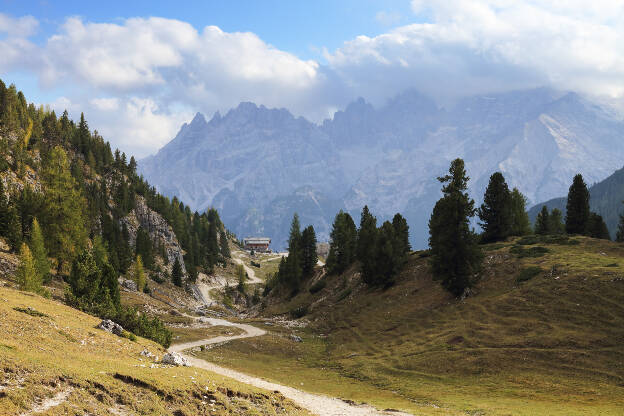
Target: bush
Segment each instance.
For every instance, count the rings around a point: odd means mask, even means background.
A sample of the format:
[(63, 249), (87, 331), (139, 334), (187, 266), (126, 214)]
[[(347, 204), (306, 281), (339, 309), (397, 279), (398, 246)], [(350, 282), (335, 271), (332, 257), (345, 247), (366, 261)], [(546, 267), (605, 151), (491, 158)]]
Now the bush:
[(540, 267), (534, 266), (523, 269), (520, 272), (516, 278), (516, 283), (519, 283), (527, 281), (531, 279), (539, 274), (543, 271)]
[(149, 295), (150, 293), (151, 295), (151, 289), (146, 285), (143, 289), (143, 291), (144, 293)]
[(261, 268), (261, 264), (259, 262), (251, 261), (251, 265), (254, 267), (259, 268)]
[(324, 288), (326, 287), (326, 281), (325, 279), (321, 279), (315, 283), (309, 288), (309, 292), (312, 294), (314, 294), (320, 291)]
[(121, 335), (123, 337), (130, 340), (131, 341), (135, 342), (137, 339), (136, 335), (134, 333), (124, 330)]
[(337, 302), (340, 302), (351, 294), (352, 290), (351, 288), (348, 288), (339, 293), (339, 294), (337, 298)]
[(522, 238), (518, 240), (516, 244), (521, 245), (531, 245), (536, 244), (541, 241), (540, 236), (536, 235), (530, 235), (528, 236), (522, 237)]
[(167, 278), (163, 278), (160, 273), (151, 273), (150, 276), (151, 279), (157, 283), (161, 284), (165, 282)]
[(521, 246), (517, 245), (510, 248), (510, 253), (515, 254), (520, 258), (531, 257), (535, 258), (536, 257), (540, 257), (551, 251), (545, 247), (539, 246), (531, 247), (526, 249)]
[(298, 319), (308, 314), (308, 307), (304, 305), (296, 308), (290, 311), (290, 316), (294, 319)]
[(161, 320), (156, 317), (150, 319), (148, 316), (143, 313), (138, 313), (137, 308), (122, 308), (117, 314), (116, 316), (108, 317), (118, 323), (128, 331), (139, 336), (150, 339), (162, 345), (166, 348), (170, 346), (172, 338), (172, 333), (164, 324)]

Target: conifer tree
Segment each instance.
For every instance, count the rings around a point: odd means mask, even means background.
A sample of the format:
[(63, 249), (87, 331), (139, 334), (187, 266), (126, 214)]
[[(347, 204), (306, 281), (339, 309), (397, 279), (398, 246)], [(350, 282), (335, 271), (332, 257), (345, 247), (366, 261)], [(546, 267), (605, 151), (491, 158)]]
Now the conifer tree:
[(291, 293), (294, 294), (298, 292), (303, 272), (302, 266), (303, 258), (303, 251), (301, 245), (301, 235), (299, 218), (297, 213), (294, 213), (291, 224), (288, 245), (288, 257), (286, 258), (283, 270), (278, 271), (278, 274), (284, 283), (291, 289)]
[(8, 223), (9, 225), (9, 205), (7, 197), (5, 193), (3, 181), (0, 179), (0, 237), (7, 237), (9, 230)]
[(301, 238), (302, 252), (302, 272), (304, 276), (309, 276), (311, 275), (318, 260), (316, 245), (317, 241), (315, 231), (312, 225), (310, 225), (303, 230)]
[(42, 282), (38, 273), (37, 272), (34, 260), (30, 250), (25, 242), (21, 246), (19, 255), (20, 263), (18, 267), (16, 276), (18, 284), (21, 290), (40, 293), (42, 289)]
[(36, 218), (33, 220), (30, 241), (30, 246), (38, 275), (42, 282), (46, 283), (51, 279), (50, 270), (50, 264), (48, 258), (47, 251), (45, 247), (43, 234)]
[(367, 205), (365, 205), (361, 212), (360, 226), (358, 231), (356, 251), (357, 259), (364, 264), (367, 260), (372, 258), (375, 250), (376, 238), (377, 231), (376, 218), (371, 214)]
[(527, 201), (525, 196), (516, 188), (513, 188), (510, 199), (512, 220), (511, 229), (511, 235), (516, 236), (521, 236), (529, 234), (532, 232), (529, 218), (526, 208)]
[(619, 216), (619, 220), (618, 227), (616, 234), (616, 241), (619, 242), (624, 242), (624, 214), (620, 214)]
[(585, 234), (587, 230), (590, 213), (589, 205), (590, 197), (589, 192), (581, 174), (576, 174), (569, 189), (566, 208), (567, 212), (566, 213), (565, 226), (567, 234)]
[(172, 281), (176, 286), (181, 287), (182, 285), (183, 272), (182, 271), (181, 265), (178, 258), (176, 257), (174, 264), (173, 264), (171, 276), (172, 276)]
[(244, 294), (246, 291), (246, 285), (245, 285), (247, 277), (247, 273), (246, 273), (243, 265), (239, 264), (236, 268), (237, 278), (238, 284), (237, 289), (239, 292)]
[(448, 175), (437, 179), (443, 184), (443, 196), (435, 205), (429, 223), (429, 242), (431, 254), (431, 264), (434, 275), (441, 280), (444, 287), (456, 296), (460, 295), (473, 284), (473, 277), (480, 269), (482, 258), (482, 254), (477, 243), (476, 235), (470, 230), (469, 221), (475, 214), (474, 202), (467, 193), (467, 186), (468, 180), (462, 159), (455, 159), (451, 164)]
[(22, 232), (21, 221), (18, 214), (16, 207), (11, 204), (8, 209), (7, 228), (7, 237), (9, 244), (13, 250), (18, 250), (22, 243)]
[(341, 210), (336, 216), (332, 228), (330, 235), (330, 248), (327, 260), (327, 268), (329, 272), (338, 274), (344, 272), (352, 263), (357, 257), (357, 230), (351, 216)]
[(137, 285), (137, 289), (140, 293), (144, 290), (146, 282), (145, 273), (143, 266), (143, 262), (141, 256), (142, 255), (137, 255), (134, 269), (133, 278)]
[(378, 232), (376, 224), (377, 220), (370, 212), (367, 206), (364, 206), (361, 214), (360, 225), (357, 237), (356, 255), (362, 266), (362, 274), (364, 282), (371, 285), (375, 284), (376, 280), (377, 267), (376, 262), (376, 253), (378, 249)]
[(75, 256), (77, 248), (81, 247), (87, 237), (86, 233), (84, 209), (86, 202), (80, 190), (76, 186), (76, 182), (70, 173), (66, 153), (61, 147), (57, 146), (51, 152), (46, 166), (43, 173), (45, 184), (45, 208), (41, 220), (43, 227), (46, 231), (47, 245), (51, 255), (59, 258), (59, 269), (64, 262), (69, 261)]
[(565, 234), (565, 226), (563, 223), (563, 214), (558, 208), (554, 208), (550, 213), (548, 220), (548, 234)]
[[(397, 213), (393, 218), (392, 224), (394, 231), (394, 249), (395, 255), (399, 263), (403, 262), (407, 257), (411, 249), (411, 246), (409, 242), (409, 227), (405, 218), (401, 214)], [(405, 257), (405, 259), (398, 259), (401, 257)]]
[(610, 240), (610, 235), (607, 227), (602, 217), (598, 214), (591, 212), (589, 218), (587, 226), (587, 236), (594, 238)]
[(551, 225), (550, 216), (548, 210), (548, 208), (544, 205), (539, 213), (538, 213), (535, 224), (535, 234), (545, 235), (550, 233), (550, 223)]
[(225, 231), (221, 231), (220, 236), (220, 245), (221, 255), (225, 258), (230, 258), (231, 256), (230, 250), (227, 237)]
[(154, 264), (152, 244), (151, 239), (149, 235), (141, 225), (137, 231), (136, 237), (135, 252), (135, 256), (141, 256), (144, 266), (149, 269), (152, 269)]
[(493, 242), (503, 240), (510, 235), (512, 226), (511, 194), (503, 175), (499, 172), (496, 172), (491, 175), (484, 197), (484, 201), (478, 211), (478, 215), (481, 221), (480, 224), (483, 229), (482, 240), (485, 243)]

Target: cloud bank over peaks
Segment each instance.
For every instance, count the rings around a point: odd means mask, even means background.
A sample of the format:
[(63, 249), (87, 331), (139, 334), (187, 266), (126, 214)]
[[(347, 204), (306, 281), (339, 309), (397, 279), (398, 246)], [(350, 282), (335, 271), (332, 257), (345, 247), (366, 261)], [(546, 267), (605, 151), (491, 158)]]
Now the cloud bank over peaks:
[(285, 108), (318, 123), (360, 96), (377, 106), (407, 89), (416, 89), (432, 97), (442, 104), (449, 104), (464, 96), (543, 86), (577, 92), (620, 104), (624, 95), (624, 0), (567, 1), (551, 0), (517, 2), (509, 0), (413, 0), (413, 16), (399, 16), (382, 10), (370, 17), (391, 25), (395, 22), (425, 22), (396, 26), (377, 36), (359, 36), (346, 40), (339, 49), (324, 52), (319, 61), (302, 59), (267, 43), (252, 32), (226, 32), (215, 26), (197, 28), (183, 21), (158, 17), (139, 17), (111, 22), (90, 22), (78, 17), (69, 17), (45, 41), (34, 43), (33, 38), (38, 29), (37, 19), (28, 16), (16, 18), (0, 14), (0, 76), (15, 71), (28, 73), (37, 78), (42, 89), (62, 89), (64, 98), (55, 103), (69, 102), (74, 117), (84, 110), (90, 123), (114, 144), (140, 156), (152, 153), (174, 136), (182, 121), (189, 121), (197, 111), (209, 115), (216, 111), (226, 112), (245, 100), (270, 107)]

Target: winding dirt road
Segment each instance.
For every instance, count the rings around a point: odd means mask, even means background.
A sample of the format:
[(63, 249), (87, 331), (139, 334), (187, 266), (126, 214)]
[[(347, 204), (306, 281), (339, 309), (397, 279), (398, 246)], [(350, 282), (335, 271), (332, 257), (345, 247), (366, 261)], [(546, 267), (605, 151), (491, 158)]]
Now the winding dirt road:
[[(193, 366), (211, 371), (236, 380), (240, 382), (271, 391), (278, 391), (286, 397), (292, 400), (300, 406), (317, 415), (324, 416), (385, 416), (389, 415), (402, 416), (409, 416), (408, 414), (399, 412), (384, 412), (367, 405), (352, 405), (341, 400), (318, 394), (309, 393), (290, 387), (271, 382), (202, 360), (184, 353), (186, 350), (204, 345), (225, 343), (237, 339), (255, 337), (265, 335), (266, 331), (248, 324), (233, 323), (223, 319), (202, 317), (200, 321), (214, 325), (235, 327), (244, 330), (243, 334), (231, 336), (222, 336), (196, 341), (171, 345), (168, 351), (180, 353)], [(237, 255), (239, 253), (233, 253), (232, 259), (236, 262), (243, 265), (252, 283), (261, 282), (256, 276), (253, 270), (247, 266)], [(199, 282), (199, 290), (203, 293), (208, 293), (213, 287), (218, 287), (219, 283), (209, 285)]]
[(352, 405), (341, 400), (322, 395), (309, 393), (290, 387), (271, 382), (211, 363), (183, 353), (184, 351), (195, 347), (228, 342), (232, 340), (265, 335), (266, 331), (248, 324), (239, 324), (216, 318), (202, 318), (202, 322), (208, 322), (214, 325), (237, 327), (246, 332), (240, 335), (230, 336), (223, 336), (191, 342), (172, 345), (168, 351), (180, 353), (193, 366), (211, 371), (249, 385), (271, 391), (278, 391), (286, 397), (292, 400), (300, 406), (317, 415), (324, 416), (367, 416), (408, 415), (400, 412), (384, 412), (367, 405)]

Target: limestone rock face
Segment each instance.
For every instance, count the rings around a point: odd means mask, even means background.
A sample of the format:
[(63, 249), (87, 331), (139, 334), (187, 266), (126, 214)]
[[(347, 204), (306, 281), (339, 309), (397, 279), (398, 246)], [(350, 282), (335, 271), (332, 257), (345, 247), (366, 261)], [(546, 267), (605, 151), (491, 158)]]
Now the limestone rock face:
[(125, 217), (120, 221), (127, 226), (129, 237), (129, 242), (132, 247), (136, 244), (136, 237), (139, 227), (143, 227), (149, 235), (154, 246), (157, 246), (160, 242), (164, 243), (170, 271), (177, 258), (186, 277), (187, 274), (184, 262), (182, 249), (172, 228), (162, 216), (148, 207), (144, 198), (137, 195), (135, 202), (135, 208)]
[(297, 211), (302, 224), (313, 224), (319, 241), (328, 241), (332, 221), (339, 209), (344, 209), (357, 220), (365, 203), (381, 223), (400, 211), (408, 221), (412, 246), (419, 249), (427, 246), (429, 217), (440, 192), (440, 184), (435, 178), (447, 173), (450, 161), (458, 157), (465, 159), (471, 197), (480, 203), (491, 174), (497, 170), (503, 173), (510, 188), (517, 187), (528, 199), (530, 204), (567, 194), (573, 175), (580, 172), (589, 184), (602, 180), (621, 167), (624, 159), (624, 118), (614, 110), (576, 94), (540, 88), (468, 97), (442, 108), (433, 100), (415, 91), (408, 91), (377, 107), (359, 99), (320, 125), (295, 117), (286, 110), (269, 109), (245, 102), (222, 117), (217, 114), (208, 123), (201, 114), (183, 126), (177, 136), (156, 154), (139, 162), (139, 170), (160, 192), (171, 197), (176, 195), (194, 210), (217, 208), (226, 227), (241, 236), (271, 236), (273, 249), (286, 249), (292, 215)]

